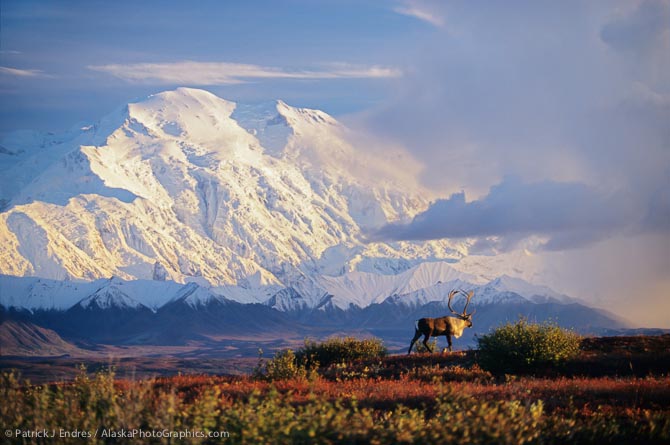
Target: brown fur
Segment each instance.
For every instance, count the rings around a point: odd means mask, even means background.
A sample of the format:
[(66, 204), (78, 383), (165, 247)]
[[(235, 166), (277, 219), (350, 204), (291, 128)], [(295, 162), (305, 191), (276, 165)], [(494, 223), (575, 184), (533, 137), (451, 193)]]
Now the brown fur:
[(451, 337), (459, 338), (462, 334), (464, 329), (472, 326), (472, 322), (469, 316), (459, 317), (459, 318), (448, 316), (437, 318), (423, 318), (417, 321), (414, 337), (411, 342), (408, 352), (409, 355), (415, 343), (422, 335), (424, 336), (423, 343), (428, 350), (433, 352), (428, 343), (429, 338), (444, 335), (447, 339), (449, 352), (452, 352), (452, 341)]

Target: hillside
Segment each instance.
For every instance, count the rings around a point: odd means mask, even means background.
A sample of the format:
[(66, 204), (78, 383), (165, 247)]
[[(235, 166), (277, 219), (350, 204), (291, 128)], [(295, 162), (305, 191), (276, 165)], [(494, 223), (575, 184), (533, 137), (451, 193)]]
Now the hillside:
[(31, 323), (22, 321), (3, 320), (0, 324), (0, 356), (21, 356), (48, 357), (70, 355), (80, 357), (90, 356), (90, 352), (83, 350), (72, 344), (62, 339), (55, 331), (43, 328)]

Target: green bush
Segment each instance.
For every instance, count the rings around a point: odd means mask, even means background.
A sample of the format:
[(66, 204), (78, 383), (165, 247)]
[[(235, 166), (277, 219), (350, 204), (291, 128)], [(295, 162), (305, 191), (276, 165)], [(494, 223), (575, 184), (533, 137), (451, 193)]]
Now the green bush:
[(380, 339), (371, 339), (359, 340), (352, 337), (333, 338), (321, 343), (306, 340), (304, 346), (295, 352), (290, 349), (277, 352), (272, 359), (264, 363), (261, 358), (254, 372), (254, 376), (259, 379), (274, 380), (314, 377), (319, 366), (327, 367), (331, 365), (349, 363), (358, 360), (383, 358), (386, 354), (386, 350)]
[(273, 358), (265, 363), (265, 368), (264, 372), (255, 372), (256, 377), (261, 377), (270, 380), (278, 380), (299, 378), (305, 378), (307, 375), (307, 370), (303, 363), (298, 362), (295, 353), (290, 349), (285, 349), (287, 350), (278, 351)]
[(491, 333), (478, 338), (478, 361), (482, 368), (494, 373), (515, 373), (532, 371), (539, 366), (556, 365), (578, 355), (581, 337), (575, 333), (561, 328), (554, 324), (546, 322), (541, 324), (530, 323), (523, 318), (514, 323), (509, 323), (497, 328)]
[(365, 360), (383, 358), (387, 352), (381, 340), (376, 338), (360, 340), (352, 337), (344, 338), (332, 338), (322, 343), (317, 343), (312, 341), (306, 340), (304, 346), (296, 352), (296, 357), (299, 363), (304, 363), (309, 367), (328, 366), (332, 364), (347, 363), (357, 360)]

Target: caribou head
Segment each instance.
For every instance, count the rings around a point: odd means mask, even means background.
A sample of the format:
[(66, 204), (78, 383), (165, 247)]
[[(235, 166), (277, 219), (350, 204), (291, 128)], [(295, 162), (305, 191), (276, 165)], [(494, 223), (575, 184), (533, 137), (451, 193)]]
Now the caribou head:
[[(467, 292), (460, 290), (453, 290), (449, 293), (448, 300), (448, 307), (450, 311), (460, 319), (468, 322), (467, 327), (472, 327), (472, 317), (476, 310), (477, 309), (473, 310), (469, 315), (466, 311), (471, 299), (474, 295), (474, 291)], [(466, 298), (466, 303), (463, 309), (463, 313), (458, 313), (451, 307), (452, 298), (459, 293), (463, 294)]]

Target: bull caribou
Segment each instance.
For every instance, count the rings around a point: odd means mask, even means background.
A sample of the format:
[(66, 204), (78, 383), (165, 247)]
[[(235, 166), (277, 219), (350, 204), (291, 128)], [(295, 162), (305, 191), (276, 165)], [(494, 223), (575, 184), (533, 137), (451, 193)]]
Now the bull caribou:
[[(467, 308), (474, 294), (474, 290), (467, 293), (461, 290), (452, 290), (448, 296), (448, 308), (455, 316), (448, 316), (437, 318), (422, 318), (416, 322), (415, 333), (408, 350), (408, 356), (411, 352), (412, 348), (421, 335), (424, 335), (423, 343), (429, 352), (433, 352), (428, 343), (431, 336), (436, 337), (443, 335), (447, 338), (449, 352), (452, 351), (452, 337), (459, 338), (466, 327), (472, 327), (472, 315), (476, 312), (473, 310), (470, 314), (466, 313)], [(463, 294), (466, 298), (466, 302), (462, 313), (455, 312), (451, 306), (452, 298), (459, 293)]]

